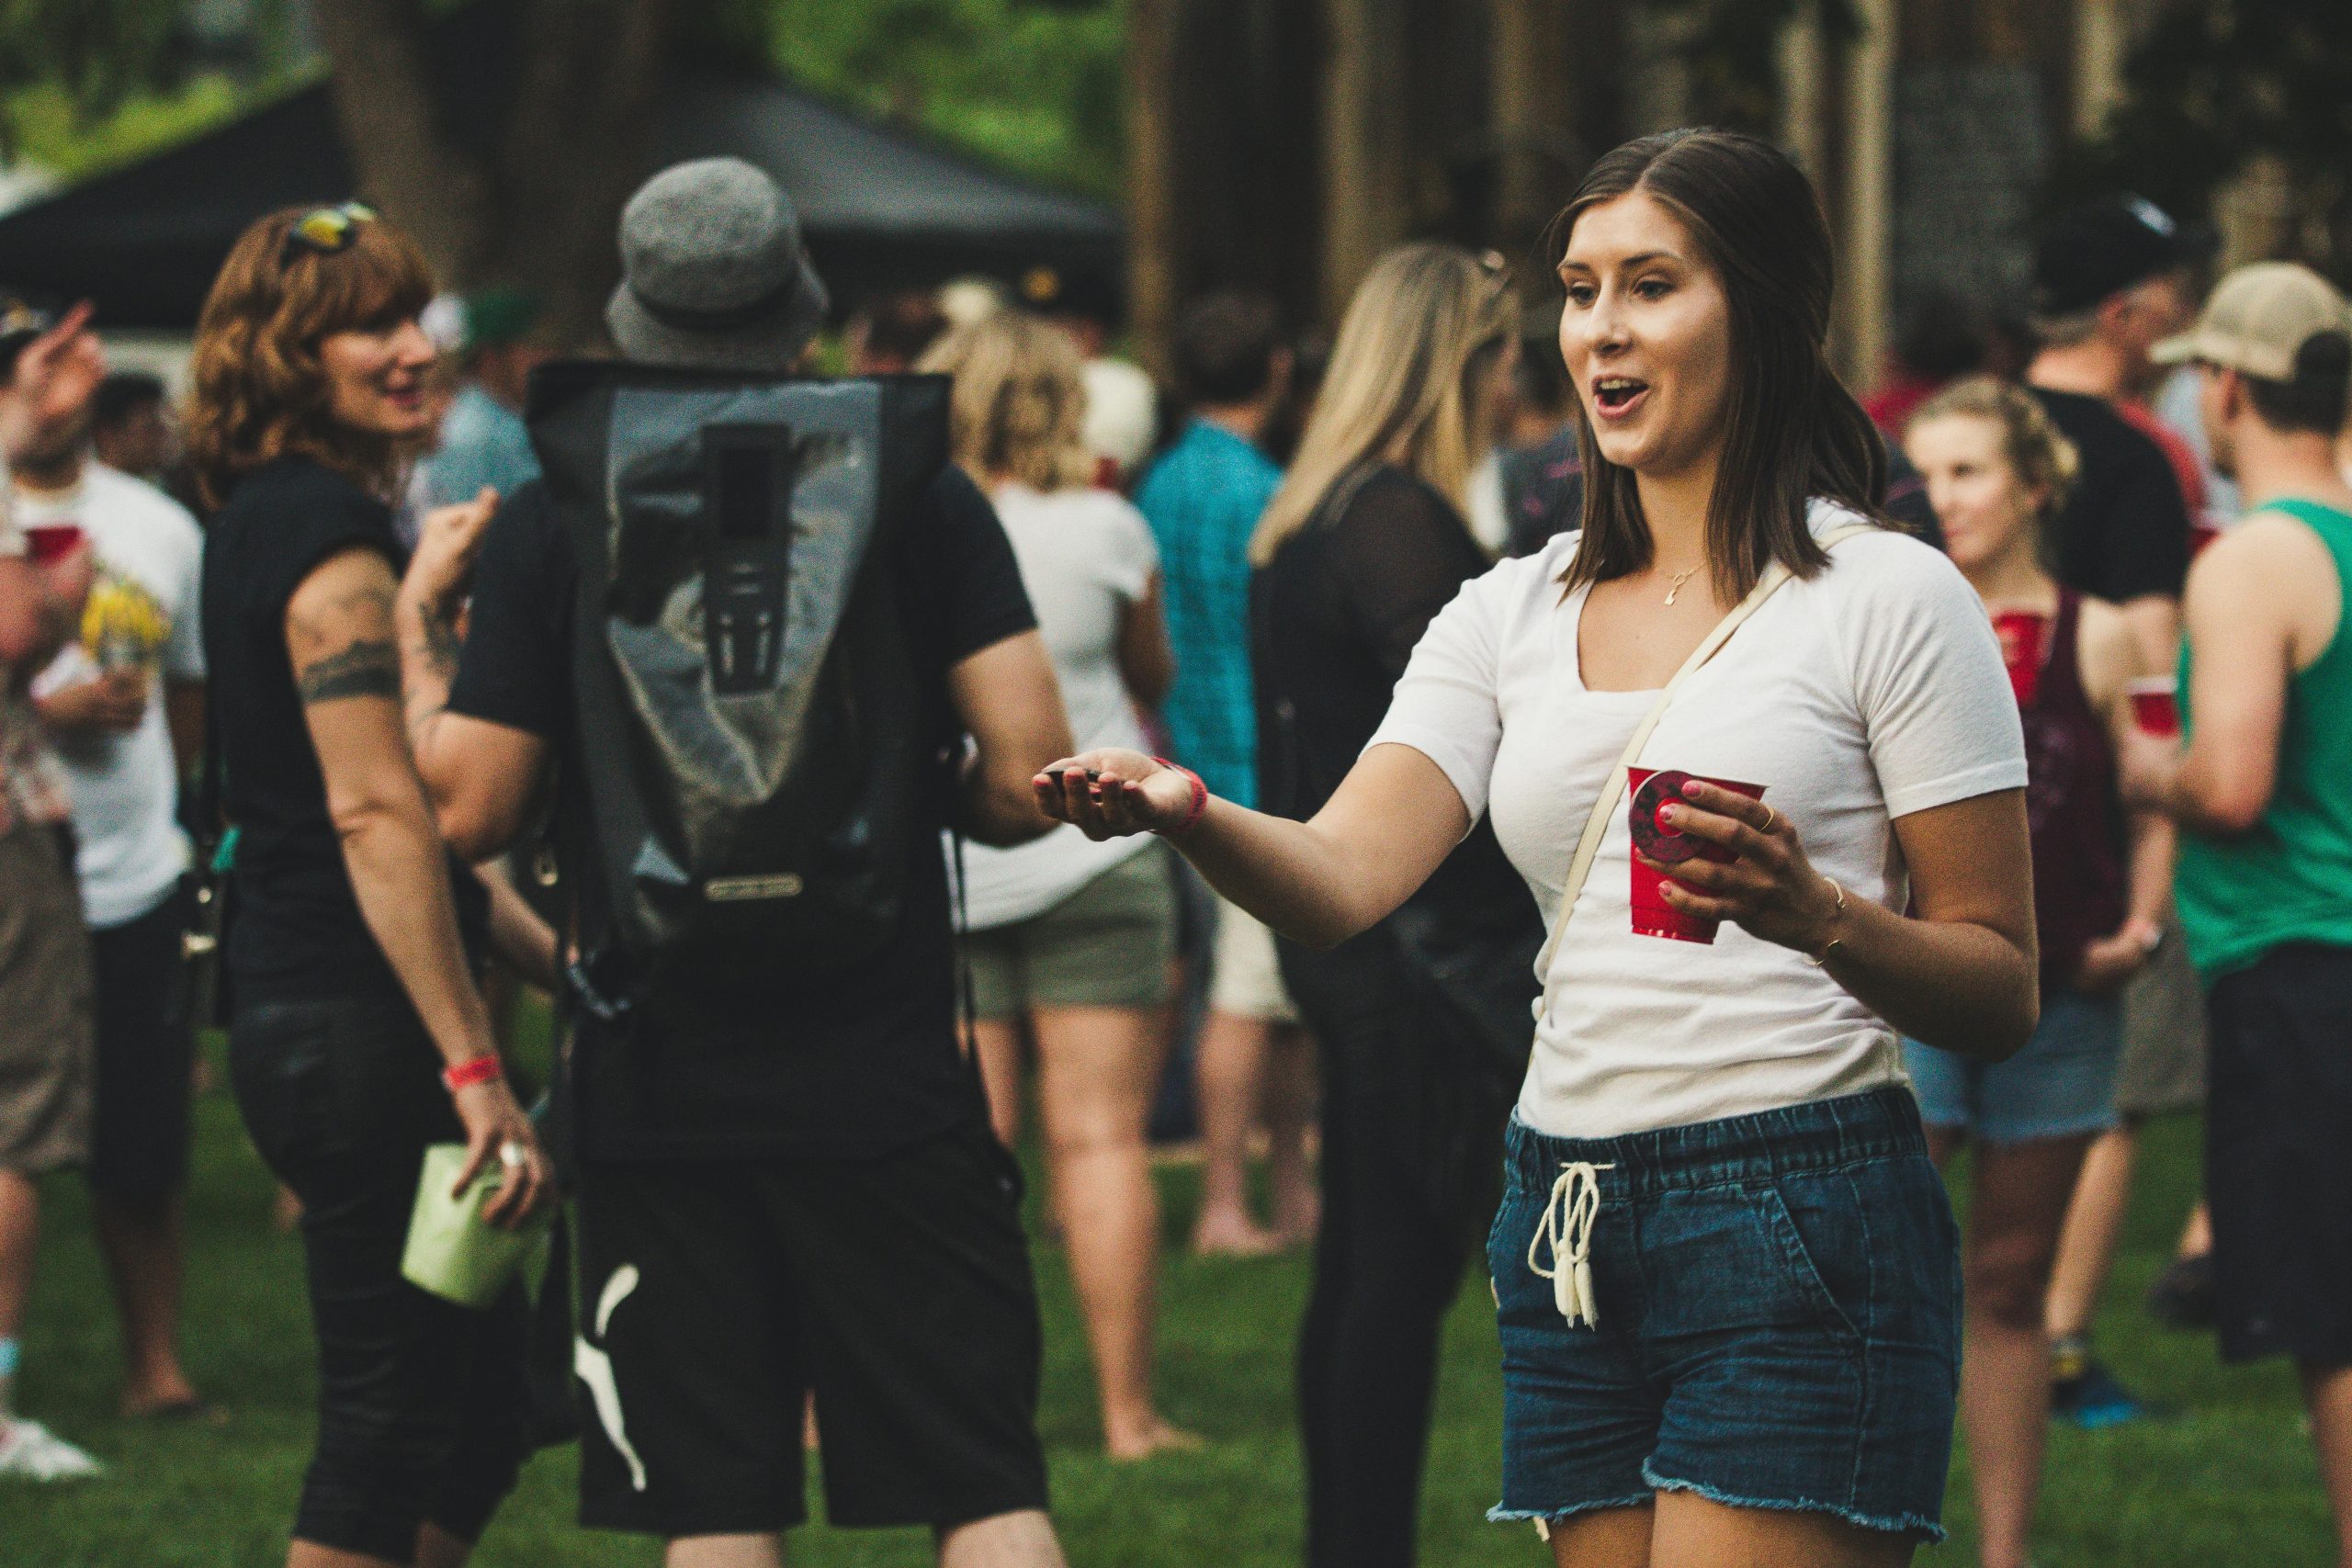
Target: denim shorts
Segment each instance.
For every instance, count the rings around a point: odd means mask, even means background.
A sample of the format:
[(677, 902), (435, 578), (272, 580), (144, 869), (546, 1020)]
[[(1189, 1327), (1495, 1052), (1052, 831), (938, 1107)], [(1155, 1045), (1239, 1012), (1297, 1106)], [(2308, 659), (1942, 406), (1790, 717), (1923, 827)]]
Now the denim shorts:
[[(1513, 1120), (1507, 1137), (1506, 1194), (1487, 1243), (1505, 1366), (1503, 1495), (1490, 1519), (1556, 1521), (1590, 1510), (1645, 1504), (1659, 1491), (1688, 1491), (1733, 1506), (1819, 1511), (1862, 1528), (1939, 1540), (1961, 1365), (1959, 1236), (1908, 1091), (1894, 1087), (1750, 1115), (1597, 1140), (1550, 1138)], [(1589, 1220), (1592, 1325), (1570, 1327), (1555, 1301), (1554, 1283), (1530, 1267), (1555, 1262), (1545, 1219), (1582, 1163), (1599, 1198)]]
[(2086, 1135), (2118, 1126), (2117, 1081), (2121, 1043), (2121, 1010), (2119, 999), (2055, 990), (2043, 998), (2038, 1029), (2019, 1053), (2001, 1063), (1984, 1063), (1905, 1039), (1903, 1055), (1925, 1123), (1933, 1128), (1963, 1130), (1985, 1143), (2009, 1143)]

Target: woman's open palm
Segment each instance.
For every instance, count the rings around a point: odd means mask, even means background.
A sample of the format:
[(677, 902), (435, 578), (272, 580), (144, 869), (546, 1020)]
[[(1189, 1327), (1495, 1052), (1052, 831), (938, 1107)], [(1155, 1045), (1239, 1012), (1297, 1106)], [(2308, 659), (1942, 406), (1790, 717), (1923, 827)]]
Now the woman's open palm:
[(1056, 761), (1039, 772), (1033, 781), (1038, 807), (1046, 815), (1079, 827), (1090, 838), (1097, 840), (1181, 827), (1192, 814), (1193, 784), (1186, 773), (1136, 751), (1107, 748)]

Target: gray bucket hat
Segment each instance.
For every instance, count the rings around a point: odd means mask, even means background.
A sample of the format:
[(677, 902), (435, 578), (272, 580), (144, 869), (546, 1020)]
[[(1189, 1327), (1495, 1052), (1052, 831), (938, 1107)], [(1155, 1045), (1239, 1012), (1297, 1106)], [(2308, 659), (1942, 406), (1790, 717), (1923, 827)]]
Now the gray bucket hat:
[(770, 175), (742, 160), (721, 157), (681, 163), (655, 175), (638, 190), (624, 209), (619, 232), (624, 277), (605, 309), (607, 325), (622, 355), (634, 361), (765, 371), (787, 370), (825, 318), (830, 300), (803, 248), (796, 211)]

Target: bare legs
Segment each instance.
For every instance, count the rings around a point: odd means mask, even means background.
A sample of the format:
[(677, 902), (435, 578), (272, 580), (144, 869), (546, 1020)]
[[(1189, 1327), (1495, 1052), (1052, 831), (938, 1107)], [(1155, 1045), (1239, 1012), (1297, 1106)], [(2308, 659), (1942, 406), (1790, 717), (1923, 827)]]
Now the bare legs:
[(1551, 1547), (1555, 1568), (1901, 1568), (1912, 1561), (1916, 1544), (1906, 1536), (1860, 1529), (1827, 1514), (1727, 1506), (1687, 1492), (1660, 1492), (1650, 1506), (1601, 1510), (1581, 1516), (1552, 1528)]
[[(21, 1338), (30, 1289), (39, 1219), (39, 1193), (31, 1179), (16, 1170), (0, 1168), (0, 1339)], [(0, 1426), (13, 1414), (13, 1377), (0, 1373)]]
[[(1144, 1134), (1165, 1050), (1165, 1024), (1159, 1010), (1071, 1007), (1038, 1010), (1034, 1018), (1039, 1066), (1039, 1100), (1054, 1212), (1063, 1236), (1096, 1371), (1106, 1448), (1114, 1459), (1135, 1459), (1198, 1440), (1169, 1425), (1156, 1409), (1151, 1386), (1160, 1211)], [(1018, 1035), (1010, 1024), (991, 1021), (979, 1027), (979, 1047), (994, 1123), (1001, 1136), (1019, 1126)]]
[[(2043, 1321), (2054, 1257), (2090, 1137), (2069, 1137), (1977, 1145), (1963, 1265), (1965, 1315), (1961, 1398), (1962, 1418), (1969, 1437), (1983, 1568), (2024, 1568), (2043, 1462), (2051, 1386), (2050, 1339)], [(1940, 1166), (1958, 1144), (1952, 1132), (1931, 1133), (1930, 1150)]]
[(710, 1535), (678, 1539), (668, 1541), (663, 1561), (665, 1568), (782, 1568), (784, 1558), (779, 1539), (772, 1535)]
[(2120, 1242), (2130, 1199), (2138, 1138), (2137, 1122), (2131, 1121), (2094, 1139), (2084, 1160), (2063, 1228), (2045, 1312), (2045, 1325), (2052, 1341), (2087, 1337)]
[(2352, 1568), (2352, 1368), (2337, 1367), (2320, 1368), (2305, 1364), (2298, 1368), (2312, 1427), (2321, 1476), (2339, 1536), (2337, 1568)]
[(177, 1337), (182, 1277), (182, 1201), (177, 1194), (131, 1197), (102, 1193), (95, 1196), (94, 1210), (97, 1234), (112, 1279), (122, 1323), (127, 1371), (122, 1404), (125, 1414), (136, 1416), (192, 1403), (197, 1395), (179, 1361)]
[[(1066, 1568), (1066, 1562), (1046, 1514), (1032, 1510), (1000, 1515), (940, 1531), (936, 1539), (940, 1568)], [(782, 1568), (785, 1559), (780, 1540), (771, 1534), (688, 1537), (668, 1542), (664, 1561), (665, 1568)]]
[[(1197, 1098), (1204, 1156), (1200, 1206), (1191, 1245), (1201, 1255), (1261, 1256), (1303, 1241), (1313, 1232), (1318, 1204), (1306, 1156), (1306, 1132), (1312, 1114), (1314, 1075), (1313, 1040), (1300, 1026), (1214, 1010), (1200, 1036), (1196, 1069)], [(1269, 1133), (1274, 1225), (1261, 1228), (1249, 1213), (1248, 1181), (1250, 1135), (1262, 1116)]]

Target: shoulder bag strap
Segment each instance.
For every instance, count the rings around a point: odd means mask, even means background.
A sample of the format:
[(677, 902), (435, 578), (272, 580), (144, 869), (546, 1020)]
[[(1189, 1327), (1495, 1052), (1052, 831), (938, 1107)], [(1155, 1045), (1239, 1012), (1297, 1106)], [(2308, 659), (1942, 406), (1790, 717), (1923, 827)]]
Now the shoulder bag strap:
[[(1634, 730), (1623, 754), (1605, 778), (1579, 840), (1547, 941), (1536, 963), (1545, 991), (1535, 1003), (1539, 1019), (1549, 1003), (1553, 963), (1579, 896), (1625, 786), (1627, 769), (1638, 763), (1642, 750), (1670, 702), (1687, 678), (1707, 662), (1743, 624), (1792, 576), (1784, 565), (1775, 560), (1744, 600), (1723, 617), (1669, 680)], [(1818, 539), (1825, 550), (1857, 534), (1876, 531), (1877, 524), (1850, 524), (1828, 531)]]

